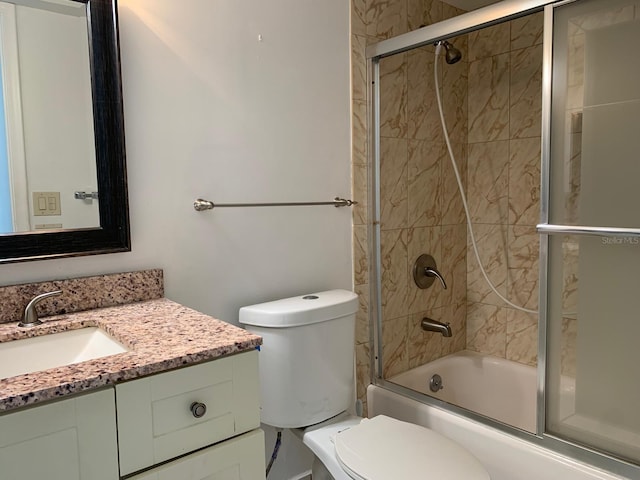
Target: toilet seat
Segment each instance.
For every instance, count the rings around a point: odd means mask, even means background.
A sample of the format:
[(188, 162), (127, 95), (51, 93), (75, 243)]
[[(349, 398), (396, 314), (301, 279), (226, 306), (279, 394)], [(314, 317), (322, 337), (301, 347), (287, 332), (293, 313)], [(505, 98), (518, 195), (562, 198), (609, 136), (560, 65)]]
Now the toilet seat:
[(489, 475), (476, 458), (458, 444), (429, 429), (381, 415), (370, 419), (365, 419), (359, 424), (336, 434), (334, 439), (336, 456), (343, 470), (352, 478), (358, 480), (419, 479), (458, 480), (489, 480)]
[(342, 414), (319, 424), (308, 428), (301, 432), (303, 443), (315, 454), (335, 480), (387, 480), (391, 479), (404, 480), (424, 479), (443, 480), (489, 480), (489, 475), (476, 458), (455, 442), (429, 429), (381, 415), (367, 419)]

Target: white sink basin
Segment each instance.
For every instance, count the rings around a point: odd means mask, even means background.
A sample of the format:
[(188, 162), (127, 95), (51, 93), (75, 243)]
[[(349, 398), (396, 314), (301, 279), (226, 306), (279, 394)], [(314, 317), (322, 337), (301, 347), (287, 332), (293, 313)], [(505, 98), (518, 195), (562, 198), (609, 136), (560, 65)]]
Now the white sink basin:
[(0, 379), (72, 364), (120, 353), (127, 352), (127, 348), (98, 328), (94, 327), (90, 327), (18, 340), (0, 343)]

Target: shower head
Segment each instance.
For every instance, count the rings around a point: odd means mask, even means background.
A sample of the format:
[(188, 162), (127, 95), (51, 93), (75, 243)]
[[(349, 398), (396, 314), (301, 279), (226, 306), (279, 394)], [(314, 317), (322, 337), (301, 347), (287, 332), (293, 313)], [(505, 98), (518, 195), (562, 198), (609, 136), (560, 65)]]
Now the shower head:
[(459, 50), (447, 41), (442, 41), (438, 43), (445, 48), (445, 60), (447, 64), (454, 64), (462, 59), (462, 54), (460, 50)]

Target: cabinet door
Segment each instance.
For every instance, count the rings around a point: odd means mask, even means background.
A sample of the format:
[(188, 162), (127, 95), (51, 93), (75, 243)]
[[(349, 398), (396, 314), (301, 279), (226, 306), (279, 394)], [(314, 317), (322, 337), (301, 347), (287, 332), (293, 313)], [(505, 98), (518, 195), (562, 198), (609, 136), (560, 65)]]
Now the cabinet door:
[(130, 478), (130, 480), (174, 480), (178, 479), (201, 480), (265, 480), (264, 451), (264, 433), (258, 429), (187, 456), (158, 468)]
[(0, 416), (0, 478), (8, 480), (89, 480), (112, 480), (118, 478), (118, 466), (114, 393), (113, 388), (93, 393), (10, 413)]

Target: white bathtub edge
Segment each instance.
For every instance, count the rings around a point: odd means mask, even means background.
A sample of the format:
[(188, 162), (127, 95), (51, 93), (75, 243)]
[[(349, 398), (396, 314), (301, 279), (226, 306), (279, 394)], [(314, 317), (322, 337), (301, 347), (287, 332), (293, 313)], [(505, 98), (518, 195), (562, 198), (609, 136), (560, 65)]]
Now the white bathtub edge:
[(475, 455), (485, 467), (493, 480), (533, 480), (557, 478), (564, 480), (626, 480), (626, 478), (600, 470), (539, 446), (464, 417), (418, 402), (370, 384), (367, 390), (367, 403), (370, 416), (382, 414), (430, 428), (454, 440)]

